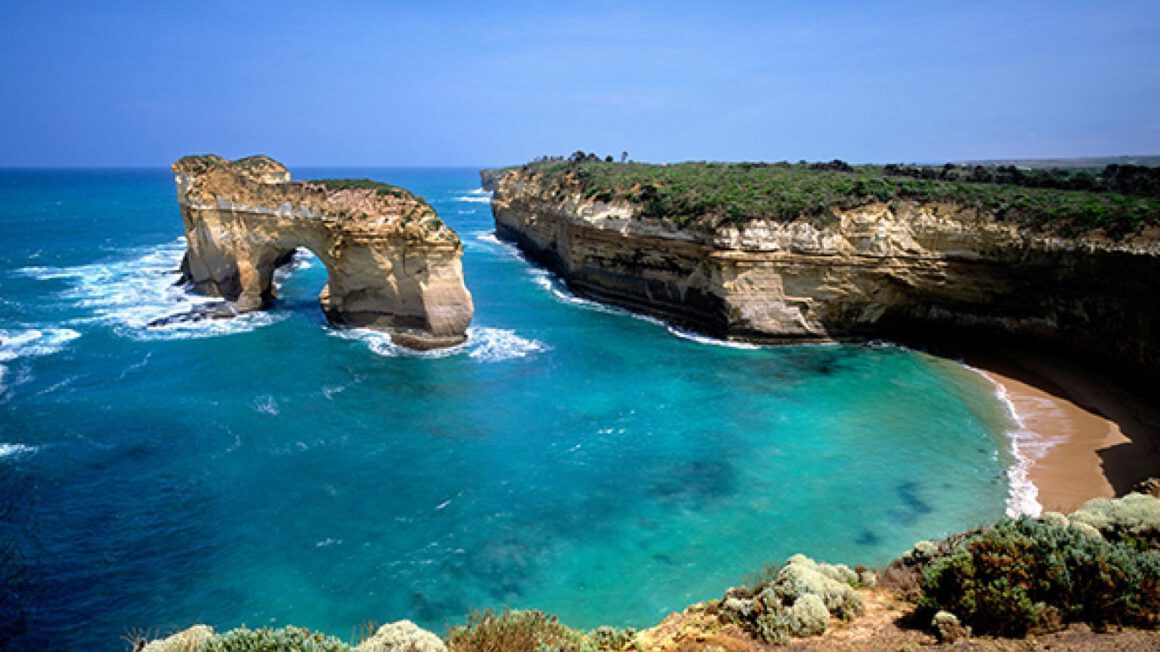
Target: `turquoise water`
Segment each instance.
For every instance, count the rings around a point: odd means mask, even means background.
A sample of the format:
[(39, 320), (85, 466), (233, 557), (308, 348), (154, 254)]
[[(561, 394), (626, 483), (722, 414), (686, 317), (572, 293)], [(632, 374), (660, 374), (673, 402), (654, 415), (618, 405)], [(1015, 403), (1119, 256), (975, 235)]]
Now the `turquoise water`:
[(707, 599), (795, 551), (840, 562), (883, 563), (918, 540), (995, 519), (1007, 501), (1007, 412), (984, 379), (953, 363), (889, 345), (733, 348), (691, 338), (664, 325), (579, 300), (493, 237), (490, 212), (473, 169), (302, 170), (298, 176), (367, 176), (410, 188), (428, 199), (465, 242), (464, 268), (478, 310), (469, 343), (438, 355), (408, 355), (374, 333), (330, 328), (316, 305), (326, 270), (305, 254), (282, 280), (281, 297), (273, 311), (236, 320), (148, 328), (151, 319), (186, 310), (196, 299), (171, 286), (182, 249), (180, 220), (168, 171), (0, 171), (0, 581), (0, 635), (16, 650), (119, 649), (119, 636), (131, 628), (171, 629), (199, 622), (224, 627), (296, 624), (348, 636), (361, 622), (409, 618), (438, 631), (473, 609), (509, 605), (549, 609), (571, 625), (648, 625), (693, 601)]

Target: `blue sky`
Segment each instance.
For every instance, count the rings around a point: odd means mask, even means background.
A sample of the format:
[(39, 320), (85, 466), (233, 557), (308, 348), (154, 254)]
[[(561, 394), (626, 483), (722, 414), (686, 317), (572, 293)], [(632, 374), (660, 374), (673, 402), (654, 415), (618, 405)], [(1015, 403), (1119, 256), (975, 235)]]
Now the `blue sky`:
[(234, 157), (261, 151), (293, 165), (494, 165), (583, 149), (653, 161), (844, 159), (855, 162), (1133, 154), (1160, 154), (1160, 2), (583, 2), (235, 2), (69, 2), (6, 0), (0, 4), (0, 165), (148, 166), (166, 164), (184, 154), (211, 151)]

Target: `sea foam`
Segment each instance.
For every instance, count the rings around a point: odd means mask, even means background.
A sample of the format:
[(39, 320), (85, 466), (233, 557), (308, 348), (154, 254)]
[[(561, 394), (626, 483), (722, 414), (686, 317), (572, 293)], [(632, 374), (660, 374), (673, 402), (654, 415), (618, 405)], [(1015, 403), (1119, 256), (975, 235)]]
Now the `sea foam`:
[(978, 369), (967, 365), (963, 365), (986, 379), (994, 386), (997, 399), (1005, 406), (1011, 425), (1006, 432), (1009, 443), (1009, 453), (1014, 461), (1007, 470), (1009, 490), (1005, 514), (1013, 518), (1023, 515), (1038, 517), (1044, 508), (1038, 499), (1038, 489), (1030, 477), (1030, 470), (1038, 460), (1042, 459), (1058, 441), (1032, 430), (1026, 424), (1005, 386)]
[(39, 448), (22, 444), (0, 443), (0, 460), (17, 459), (35, 453)]
[(673, 336), (703, 345), (742, 350), (756, 350), (764, 347), (755, 344), (722, 340), (681, 328), (659, 318), (579, 297), (569, 290), (561, 279), (556, 275), (531, 263), (514, 244), (502, 241), (492, 232), (478, 232), (473, 235), (478, 241), (500, 249), (528, 265), (526, 272), (536, 286), (549, 293), (560, 302), (593, 311), (624, 316), (643, 321), (665, 328)]
[(497, 328), (472, 326), (467, 329), (467, 341), (457, 346), (426, 351), (417, 351), (393, 344), (388, 334), (374, 330), (358, 328), (328, 327), (329, 333), (336, 337), (360, 342), (375, 354), (385, 357), (401, 357), (437, 359), (466, 354), (469, 358), (482, 362), (499, 362), (522, 358), (548, 350), (549, 346), (536, 340), (522, 337), (512, 330)]
[[(67, 328), (29, 328), (25, 329), (0, 329), (0, 394), (8, 389), (8, 369), (6, 364), (22, 358), (52, 355), (64, 349), (68, 343), (80, 337), (80, 332)], [(31, 373), (26, 371), (18, 377), (16, 384), (20, 384), (31, 378)]]
[(60, 351), (70, 342), (80, 337), (80, 333), (74, 330), (66, 328), (31, 328), (27, 329), (0, 329), (0, 363), (9, 362), (24, 357), (51, 355)]
[(492, 193), (481, 188), (477, 188), (466, 192), (466, 194), (455, 195), (454, 200), (466, 203), (490, 203), (492, 197)]
[(142, 250), (133, 250), (125, 260), (68, 267), (26, 267), (16, 271), (20, 274), (43, 281), (62, 281), (68, 286), (56, 296), (69, 306), (86, 310), (92, 315), (75, 321), (108, 325), (119, 335), (139, 340), (200, 338), (247, 332), (281, 321), (288, 315), (272, 311), (258, 311), (226, 319), (216, 319), (201, 315), (197, 311), (222, 300), (192, 293), (188, 288), (177, 285), (180, 278), (179, 266), (185, 250), (184, 237), (175, 241)]

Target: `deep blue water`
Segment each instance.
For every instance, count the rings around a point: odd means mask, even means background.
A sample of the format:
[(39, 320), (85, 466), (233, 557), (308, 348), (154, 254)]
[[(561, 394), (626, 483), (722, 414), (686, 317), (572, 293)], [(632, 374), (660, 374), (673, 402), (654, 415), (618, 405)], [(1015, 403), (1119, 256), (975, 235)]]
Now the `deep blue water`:
[(426, 197), (465, 241), (464, 267), (477, 310), (469, 344), (437, 356), (408, 356), (374, 333), (330, 328), (316, 305), (326, 270), (307, 255), (282, 279), (281, 298), (273, 311), (234, 320), (150, 329), (149, 320), (185, 310), (195, 298), (174, 287), (182, 234), (171, 176), (161, 171), (0, 171), (0, 633), (15, 650), (120, 650), (119, 636), (134, 627), (165, 631), (203, 621), (220, 628), (292, 623), (347, 636), (362, 622), (408, 618), (439, 631), (473, 609), (508, 605), (551, 610), (572, 626), (648, 625), (691, 602), (706, 599), (796, 551), (838, 562), (882, 563), (912, 543), (999, 517), (1007, 497), (1007, 413), (983, 378), (953, 363), (892, 346), (823, 346), (740, 349), (692, 339), (657, 323), (576, 299), (492, 236), (492, 218), (474, 169), (303, 170), (295, 176), (367, 176), (406, 187)]

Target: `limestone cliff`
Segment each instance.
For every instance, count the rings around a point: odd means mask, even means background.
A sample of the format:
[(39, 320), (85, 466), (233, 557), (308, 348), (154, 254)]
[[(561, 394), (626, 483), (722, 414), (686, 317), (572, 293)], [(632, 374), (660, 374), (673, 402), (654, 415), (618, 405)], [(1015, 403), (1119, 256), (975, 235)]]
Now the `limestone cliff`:
[(481, 181), (481, 188), (489, 192), (493, 192), (497, 189), (499, 181), (502, 177), (505, 171), (504, 169), (486, 169), (480, 171)]
[(462, 246), (458, 237), (425, 202), (402, 189), (363, 180), (344, 180), (292, 182), (287, 168), (267, 157), (252, 157), (233, 162), (212, 155), (181, 158), (173, 167), (188, 246), (183, 266), (184, 279), (202, 293), (230, 300), (237, 313), (265, 308), (272, 298), (274, 268), (287, 261), (298, 246), (314, 252), (328, 269), (328, 283), (319, 296), (323, 308), (331, 322), (386, 330), (396, 343), (415, 348), (435, 348), (461, 343), (473, 314), (472, 298), (464, 284), (461, 262)]
[(760, 342), (816, 341), (860, 337), (919, 336), (949, 327), (967, 327), (976, 332), (1025, 336), (1102, 357), (1138, 373), (1153, 374), (1160, 366), (1160, 307), (1153, 297), (1160, 296), (1160, 229), (1153, 227), (1113, 240), (1095, 231), (1071, 238), (1001, 219), (994, 213), (953, 202), (868, 199), (856, 206), (830, 206), (823, 215), (788, 220), (767, 218), (678, 225), (669, 219), (644, 216), (639, 202), (581, 193), (567, 175), (549, 180), (531, 166), (507, 170), (496, 184), (492, 205), (498, 236), (516, 242), (529, 255), (559, 273), (580, 294), (660, 316), (721, 337)]

